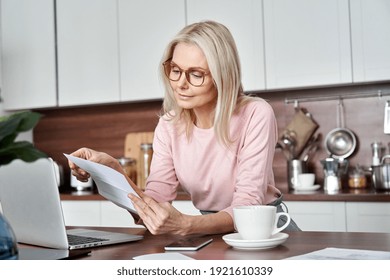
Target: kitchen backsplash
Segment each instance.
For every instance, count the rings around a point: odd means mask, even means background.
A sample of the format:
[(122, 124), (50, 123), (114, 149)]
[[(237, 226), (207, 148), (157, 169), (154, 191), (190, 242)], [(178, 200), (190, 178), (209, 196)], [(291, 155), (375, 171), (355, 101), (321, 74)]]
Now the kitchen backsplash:
[[(153, 131), (157, 123), (162, 101), (154, 101), (152, 102), (126, 103), (83, 107), (37, 110), (45, 115), (34, 130), (33, 138), (35, 145), (64, 166), (65, 180), (69, 180), (69, 170), (65, 159), (62, 153), (69, 153), (81, 147), (88, 147), (106, 152), (116, 157), (124, 156), (124, 146), (126, 134), (130, 132), (136, 132)], [(347, 99), (343, 100), (345, 115), (345, 126), (353, 131), (357, 137), (358, 143), (356, 152), (349, 157), (351, 167), (358, 165), (369, 166), (371, 162), (371, 142), (380, 141), (386, 146), (390, 141), (390, 137), (383, 132), (384, 110), (386, 101), (390, 100), (390, 96), (376, 97)], [(285, 104), (285, 98), (291, 99), (307, 97), (340, 96), (351, 94), (383, 92), (390, 92), (390, 82), (381, 83), (323, 88), (260, 92), (254, 93), (267, 100), (274, 109), (280, 134), (292, 118), (295, 111), (294, 104)], [(323, 170), (319, 160), (327, 157), (323, 142), (327, 133), (338, 126), (337, 119), (337, 106), (338, 102), (337, 97), (335, 100), (323, 101), (302, 102), (297, 105), (310, 112), (313, 118), (320, 126), (315, 133), (321, 133), (322, 137), (320, 148), (309, 161), (309, 169), (316, 173), (317, 183), (322, 184), (323, 176)], [(273, 167), (277, 186), (283, 191), (287, 191), (287, 162), (281, 150), (276, 150)]]

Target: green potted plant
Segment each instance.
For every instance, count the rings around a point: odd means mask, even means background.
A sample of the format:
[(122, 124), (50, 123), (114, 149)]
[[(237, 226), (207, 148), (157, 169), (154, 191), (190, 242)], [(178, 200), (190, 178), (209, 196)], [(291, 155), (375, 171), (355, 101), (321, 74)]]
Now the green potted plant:
[(17, 136), (21, 132), (29, 131), (30, 129), (34, 128), (40, 119), (42, 115), (38, 113), (29, 111), (24, 111), (11, 114), (12, 115), (4, 116), (0, 117), (0, 166), (10, 163), (13, 159), (20, 159), (27, 162), (31, 162), (43, 157), (47, 157), (47, 155), (33, 146), (33, 144), (27, 141), (16, 141)]

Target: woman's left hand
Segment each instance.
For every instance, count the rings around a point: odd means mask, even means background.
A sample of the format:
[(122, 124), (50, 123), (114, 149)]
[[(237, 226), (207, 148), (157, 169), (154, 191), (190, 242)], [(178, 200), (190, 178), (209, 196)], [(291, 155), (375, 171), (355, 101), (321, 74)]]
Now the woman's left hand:
[(166, 233), (181, 235), (186, 235), (186, 226), (187, 216), (183, 214), (176, 209), (168, 202), (159, 203), (150, 197), (142, 193), (139, 198), (132, 194), (129, 194), (129, 198), (132, 200), (133, 204), (137, 211), (144, 224), (151, 233), (155, 235), (160, 234), (168, 234)]

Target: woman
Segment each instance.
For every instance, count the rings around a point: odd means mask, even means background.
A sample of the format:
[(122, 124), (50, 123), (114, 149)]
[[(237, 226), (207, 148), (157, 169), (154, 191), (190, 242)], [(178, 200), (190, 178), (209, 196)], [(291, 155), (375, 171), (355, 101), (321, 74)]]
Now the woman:
[[(216, 22), (208, 21), (189, 25), (179, 32), (167, 47), (163, 56), (160, 70), (165, 86), (165, 96), (163, 104), (163, 113), (156, 128), (153, 144), (154, 153), (145, 192), (138, 197), (129, 195), (143, 223), (152, 234), (170, 233), (179, 235), (224, 233), (234, 231), (232, 208), (239, 205), (267, 204), (280, 205), (281, 193), (275, 186), (272, 165), (277, 136), (277, 127), (274, 114), (270, 105), (260, 98), (244, 96), (242, 85), (239, 58), (232, 35), (226, 27)], [(190, 194), (193, 203), (204, 215), (191, 216), (181, 213), (169, 203), (174, 200), (179, 186)], [(84, 148), (72, 153), (74, 155), (107, 165), (123, 173), (118, 161), (107, 154)], [(77, 176), (79, 180), (86, 180), (89, 175), (70, 162), (73, 175)]]

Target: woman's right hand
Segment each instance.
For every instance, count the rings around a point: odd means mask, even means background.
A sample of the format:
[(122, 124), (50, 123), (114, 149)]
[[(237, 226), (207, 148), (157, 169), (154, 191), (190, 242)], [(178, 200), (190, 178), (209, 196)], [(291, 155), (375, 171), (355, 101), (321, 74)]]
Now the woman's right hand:
[[(70, 155), (88, 160), (105, 165), (114, 169), (122, 173), (122, 169), (118, 161), (114, 158), (106, 153), (97, 151), (87, 148), (80, 148)], [(73, 174), (79, 181), (86, 182), (91, 175), (85, 171), (72, 162), (68, 161), (69, 166)]]

